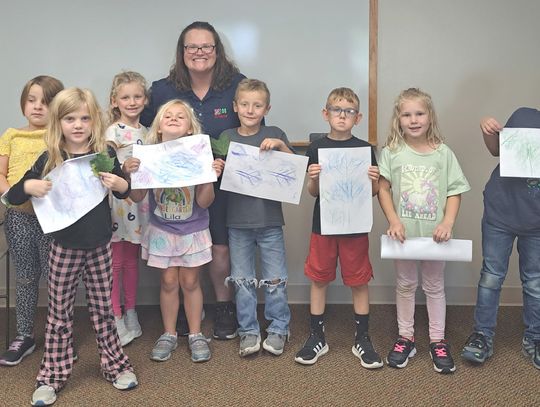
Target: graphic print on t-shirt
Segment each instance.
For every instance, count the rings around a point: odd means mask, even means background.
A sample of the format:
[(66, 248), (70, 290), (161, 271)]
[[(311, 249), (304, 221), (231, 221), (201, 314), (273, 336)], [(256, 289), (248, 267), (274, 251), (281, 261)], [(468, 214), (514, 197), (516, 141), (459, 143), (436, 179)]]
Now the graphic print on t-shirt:
[(532, 196), (533, 199), (536, 198), (540, 191), (540, 179), (536, 178), (528, 178), (530, 179), (526, 179), (527, 186), (529, 195)]
[(431, 221), (435, 221), (437, 217), (438, 201), (439, 190), (438, 187), (438, 171), (436, 167), (419, 165), (404, 165), (401, 169), (401, 185), (400, 208), (402, 218), (418, 219)]
[(156, 204), (157, 204), (154, 213), (157, 216), (166, 220), (173, 221), (186, 220), (192, 216), (193, 208), (193, 203), (192, 196), (194, 191), (194, 187), (184, 187), (180, 188), (158, 188), (153, 191)]

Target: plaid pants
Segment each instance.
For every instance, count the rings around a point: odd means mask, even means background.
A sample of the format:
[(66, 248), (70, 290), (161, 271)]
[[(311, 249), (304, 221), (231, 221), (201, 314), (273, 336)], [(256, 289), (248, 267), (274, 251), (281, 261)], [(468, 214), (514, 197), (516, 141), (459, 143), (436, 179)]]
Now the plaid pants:
[(88, 309), (95, 333), (100, 359), (101, 370), (105, 379), (112, 382), (123, 372), (133, 370), (128, 358), (123, 352), (117, 332), (110, 299), (111, 287), (111, 252), (109, 244), (92, 249), (73, 249), (65, 248), (53, 241), (49, 258), (50, 271), (48, 277), (48, 291), (49, 303), (45, 337), (44, 354), (37, 378), (38, 385), (46, 384), (60, 391), (71, 374), (73, 365), (73, 317), (75, 297), (80, 275), (85, 285)]

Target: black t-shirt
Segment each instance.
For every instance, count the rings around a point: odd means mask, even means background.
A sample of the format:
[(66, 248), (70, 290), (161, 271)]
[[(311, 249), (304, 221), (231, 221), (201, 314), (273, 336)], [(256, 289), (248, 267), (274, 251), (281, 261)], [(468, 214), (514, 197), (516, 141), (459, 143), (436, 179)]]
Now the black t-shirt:
[[(371, 159), (372, 165), (377, 165), (377, 163), (373, 146), (367, 142), (353, 136), (346, 140), (338, 140), (330, 139), (327, 135), (322, 138), (314, 141), (310, 144), (306, 152), (306, 156), (309, 158), (308, 167), (312, 164), (319, 164), (318, 151), (321, 148), (342, 148), (365, 147), (371, 147)], [(313, 215), (312, 232), (319, 234), (321, 234), (320, 209), (320, 201), (319, 196), (317, 196), (314, 207)], [(365, 235), (368, 233), (360, 233), (360, 234), (338, 235), (342, 237), (348, 237)]]
[[(109, 204), (109, 197), (108, 193), (100, 203), (81, 218), (71, 225), (63, 229), (50, 233), (54, 240), (65, 248), (76, 249), (92, 249), (103, 245), (109, 242), (112, 236), (112, 227), (111, 212)], [(18, 182), (9, 189), (7, 197), (9, 203), (17, 205), (27, 201), (31, 197), (24, 192), (24, 181), (31, 179), (41, 179), (43, 170), (48, 158), (48, 153), (44, 152), (37, 160), (30, 170), (28, 170), (19, 182)], [(108, 152), (110, 157), (114, 157), (114, 167), (111, 172), (125, 179), (114, 150), (108, 146)], [(113, 192), (114, 196), (119, 199), (124, 199), (130, 194), (130, 186), (124, 194)], [(79, 157), (88, 154), (79, 154), (72, 157), (73, 158)]]

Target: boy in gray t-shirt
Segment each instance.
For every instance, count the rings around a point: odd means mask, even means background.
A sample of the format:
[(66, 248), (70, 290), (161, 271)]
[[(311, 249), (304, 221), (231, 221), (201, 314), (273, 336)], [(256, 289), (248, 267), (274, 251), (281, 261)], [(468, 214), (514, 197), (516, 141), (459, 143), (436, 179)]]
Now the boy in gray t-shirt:
[[(257, 318), (257, 300), (256, 287), (263, 287), (265, 294), (265, 318), (271, 322), (267, 329), (268, 335), (263, 344), (263, 348), (274, 355), (282, 354), (285, 342), (289, 334), (290, 311), (288, 304), (286, 287), (288, 276), (286, 265), (284, 240), (282, 228), (284, 221), (280, 202), (229, 192), (228, 199), (227, 222), (232, 275), (225, 280), (234, 284), (240, 340), (240, 357), (259, 352), (261, 339), (260, 328)], [(285, 133), (277, 127), (260, 125), (270, 108), (270, 93), (265, 83), (254, 79), (244, 79), (239, 83), (232, 106), (240, 119), (240, 127), (224, 131), (220, 137), (225, 136), (232, 141), (258, 147), (262, 150), (277, 150), (288, 153), (293, 153)], [(260, 263), (262, 267), (262, 279), (258, 281), (256, 277), (255, 259), (258, 246), (260, 251)]]

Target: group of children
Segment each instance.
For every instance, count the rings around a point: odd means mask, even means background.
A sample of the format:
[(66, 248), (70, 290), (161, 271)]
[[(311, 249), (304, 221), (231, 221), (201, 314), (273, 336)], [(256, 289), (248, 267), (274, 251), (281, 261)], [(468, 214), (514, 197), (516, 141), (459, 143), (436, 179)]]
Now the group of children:
[[(40, 275), (47, 274), (49, 299), (44, 353), (31, 404), (51, 405), (71, 374), (76, 355), (73, 346), (73, 308), (79, 276), (86, 286), (88, 308), (95, 332), (104, 377), (120, 390), (131, 389), (139, 384), (123, 347), (143, 334), (135, 309), (139, 258), (161, 271), (160, 304), (164, 330), (151, 351), (151, 360), (166, 361), (177, 346), (176, 325), (182, 292), (189, 328), (188, 341), (194, 363), (211, 359), (209, 341), (201, 332), (203, 298), (200, 282), (200, 269), (212, 259), (208, 209), (215, 197), (212, 183), (186, 187), (131, 190), (129, 179), (142, 162), (131, 155), (131, 144), (156, 144), (203, 132), (190, 104), (176, 98), (160, 107), (149, 131), (138, 122), (148, 98), (145, 78), (134, 72), (123, 72), (115, 76), (110, 94), (109, 121), (107, 129), (94, 95), (86, 89), (66, 88), (57, 79), (40, 75), (27, 83), (21, 95), (21, 109), (29, 124), (21, 129), (8, 129), (0, 139), (0, 191), (8, 204), (4, 229), (17, 271), (17, 336), (0, 360), (0, 365), (15, 365), (34, 350), (33, 325)], [(369, 335), (369, 282), (374, 275), (368, 255), (368, 234), (322, 235), (320, 218), (319, 177), (325, 170), (318, 158), (319, 149), (371, 147), (371, 165), (366, 175), (389, 223), (387, 235), (402, 242), (409, 237), (432, 237), (437, 243), (450, 240), (463, 193), (471, 189), (454, 154), (443, 141), (430, 95), (411, 87), (396, 98), (389, 135), (377, 161), (373, 147), (352, 135), (352, 129), (362, 118), (358, 96), (349, 88), (332, 89), (322, 113), (331, 130), (308, 147), (308, 192), (316, 198), (305, 274), (310, 281), (310, 334), (294, 361), (310, 366), (330, 350), (325, 338), (324, 319), (327, 286), (335, 279), (338, 258), (344, 284), (351, 287), (356, 330), (352, 352), (366, 369), (382, 368), (384, 362), (374, 348)], [(501, 178), (496, 168), (486, 190), (486, 207), (483, 223), (484, 263), (478, 289), (474, 331), (461, 353), (465, 359), (481, 363), (492, 354), (499, 291), (507, 271), (513, 240), (518, 236), (524, 291), (524, 321), (527, 326), (523, 340), (524, 353), (540, 368), (540, 320), (538, 255), (534, 255), (540, 222), (528, 222), (522, 216), (538, 217), (538, 183), (516, 178)], [(282, 354), (290, 333), (290, 311), (287, 298), (287, 272), (283, 230), (284, 220), (280, 202), (230, 192), (227, 215), (231, 268), (227, 283), (235, 287), (240, 357), (259, 352), (262, 338), (257, 315), (257, 288), (264, 288), (265, 318), (269, 323), (262, 348), (275, 355)], [(420, 269), (429, 318), (430, 353), (436, 372), (451, 373), (456, 368), (445, 335), (444, 261), (396, 260), (396, 303), (399, 336), (385, 359), (389, 366), (402, 369), (416, 352), (414, 336), (415, 293)], [(44, 236), (28, 199), (46, 196), (53, 186), (45, 175), (68, 159), (103, 152), (115, 160), (112, 172), (98, 172), (102, 183), (111, 193), (82, 218), (66, 228)], [(270, 109), (270, 91), (262, 81), (244, 78), (237, 87), (233, 104), (241, 126), (222, 132), (229, 140), (269, 150), (294, 153), (285, 133), (276, 126), (265, 126), (263, 120)], [(481, 126), (489, 151), (498, 156), (498, 135), (502, 127), (493, 119), (485, 119)], [(540, 127), (540, 111), (517, 111), (508, 123), (510, 127)], [(211, 165), (219, 178), (227, 162), (219, 157)], [(509, 216), (496, 216), (506, 208), (514, 214), (511, 222), (501, 223)], [(256, 276), (257, 247), (262, 279)]]

